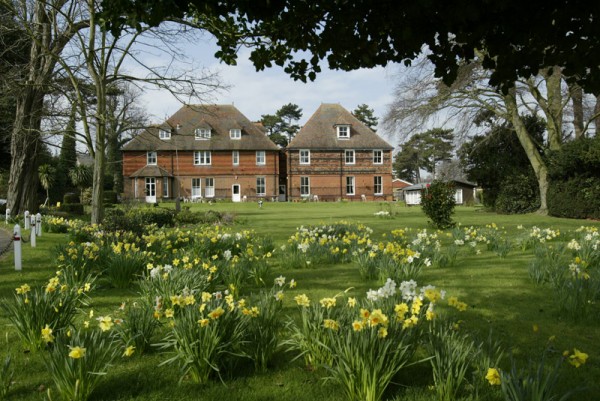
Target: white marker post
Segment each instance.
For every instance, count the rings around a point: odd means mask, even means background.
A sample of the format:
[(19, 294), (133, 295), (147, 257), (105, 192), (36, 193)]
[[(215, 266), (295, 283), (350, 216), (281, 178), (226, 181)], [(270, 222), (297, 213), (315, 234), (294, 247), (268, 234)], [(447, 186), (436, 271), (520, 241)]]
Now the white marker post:
[(14, 255), (15, 271), (22, 271), (22, 253), (21, 232), (21, 228), (17, 223), (14, 227), (13, 243), (14, 245)]
[(24, 228), (25, 230), (29, 230), (30, 228), (30, 214), (28, 210), (27, 209), (24, 213), (24, 222), (25, 220)]
[(31, 248), (36, 247), (36, 219), (35, 215), (32, 214), (30, 217), (31, 230), (31, 234), (30, 238)]
[(5, 218), (5, 223), (9, 224), (8, 223), (8, 222), (10, 215), (10, 209), (8, 208), (6, 209)]
[(36, 235), (41, 237), (42, 235), (42, 217), (40, 213), (37, 213), (36, 218)]

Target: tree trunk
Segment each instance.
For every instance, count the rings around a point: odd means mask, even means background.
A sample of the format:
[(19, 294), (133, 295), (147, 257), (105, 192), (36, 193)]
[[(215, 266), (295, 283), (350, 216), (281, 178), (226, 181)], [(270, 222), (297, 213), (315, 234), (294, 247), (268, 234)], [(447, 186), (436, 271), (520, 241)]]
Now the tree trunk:
[(594, 119), (595, 129), (595, 135), (600, 137), (599, 132), (600, 134), (600, 96), (598, 96), (597, 95), (594, 109), (594, 113), (595, 117)]
[(560, 67), (549, 68), (547, 73), (545, 74), (548, 103), (547, 109), (544, 110), (547, 122), (548, 142), (549, 148), (552, 150), (556, 150), (560, 149), (562, 142), (562, 117), (563, 113), (561, 85), (562, 77)]
[(572, 103), (573, 107), (573, 117), (574, 133), (575, 139), (581, 138), (583, 135), (584, 123), (583, 100), (583, 89), (575, 83), (570, 86)]
[(547, 202), (548, 180), (548, 169), (541, 155), (537, 149), (526, 128), (519, 114), (516, 98), (515, 89), (513, 88), (504, 96), (504, 100), (517, 136), (527, 156), (536, 176), (540, 193), (540, 207), (537, 213), (547, 215), (548, 211)]

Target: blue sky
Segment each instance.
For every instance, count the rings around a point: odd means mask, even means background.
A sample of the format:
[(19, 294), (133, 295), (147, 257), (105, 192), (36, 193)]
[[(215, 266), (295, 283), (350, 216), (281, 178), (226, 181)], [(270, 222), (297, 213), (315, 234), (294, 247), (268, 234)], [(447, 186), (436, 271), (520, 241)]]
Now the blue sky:
[[(304, 111), (301, 126), (322, 103), (338, 103), (350, 111), (363, 102), (373, 108), (377, 117), (381, 118), (392, 99), (393, 83), (393, 76), (399, 69), (393, 66), (385, 68), (363, 69), (351, 72), (324, 70), (314, 82), (305, 83), (294, 81), (277, 66), (257, 73), (248, 58), (249, 50), (241, 49), (236, 66), (228, 66), (218, 61), (213, 55), (217, 49), (214, 40), (203, 35), (195, 44), (185, 46), (186, 53), (195, 63), (219, 72), (223, 82), (230, 86), (229, 90), (214, 94), (213, 99), (208, 99), (206, 103), (233, 104), (252, 121), (260, 120), (262, 114), (272, 114), (284, 104), (295, 103)], [(178, 110), (181, 104), (167, 92), (159, 91), (147, 91), (143, 94), (142, 101), (147, 110), (153, 117), (153, 122), (160, 122)]]

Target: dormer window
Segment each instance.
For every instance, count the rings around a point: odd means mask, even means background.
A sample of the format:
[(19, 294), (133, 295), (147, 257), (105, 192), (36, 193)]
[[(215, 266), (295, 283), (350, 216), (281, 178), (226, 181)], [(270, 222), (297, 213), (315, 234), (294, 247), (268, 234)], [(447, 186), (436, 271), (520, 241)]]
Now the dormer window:
[(160, 129), (159, 132), (159, 138), (162, 140), (167, 140), (171, 139), (171, 132), (167, 130), (163, 129)]
[(230, 138), (233, 139), (241, 139), (241, 129), (230, 129)]
[(195, 132), (195, 138), (196, 140), (205, 139), (210, 139), (211, 137), (211, 129), (200, 128), (196, 128), (194, 132)]
[(337, 135), (338, 139), (349, 139), (350, 137), (350, 125), (337, 125), (336, 127), (337, 131)]

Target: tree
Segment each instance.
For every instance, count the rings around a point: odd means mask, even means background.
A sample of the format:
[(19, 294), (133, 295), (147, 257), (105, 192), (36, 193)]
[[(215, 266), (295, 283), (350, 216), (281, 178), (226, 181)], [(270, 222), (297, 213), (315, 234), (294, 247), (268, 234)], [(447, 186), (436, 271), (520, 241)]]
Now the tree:
[[(530, 178), (527, 182), (535, 181), (535, 175), (524, 149), (521, 145), (510, 122), (491, 118), (485, 118), (485, 123), (489, 128), (481, 134), (475, 136), (462, 144), (457, 153), (469, 180), (477, 183), (483, 190), (483, 202), (488, 207), (495, 208), (497, 199), (504, 187), (504, 183), (519, 175)], [(523, 121), (537, 144), (540, 152), (543, 152), (542, 144), (545, 127), (545, 122), (537, 116), (525, 115)]]
[[(543, 214), (547, 213), (548, 170), (542, 151), (560, 149), (564, 140), (564, 123), (563, 114), (571, 93), (563, 91), (563, 71), (558, 67), (545, 69), (539, 76), (516, 82), (504, 93), (500, 93), (488, 85), (489, 74), (478, 62), (464, 63), (455, 82), (450, 88), (434, 78), (431, 69), (424, 68), (408, 74), (396, 90), (396, 99), (386, 115), (386, 123), (408, 132), (422, 121), (442, 116), (447, 119), (453, 119), (461, 131), (466, 133), (471, 132), (478, 115), (483, 110), (512, 125), (514, 132), (532, 167), (538, 184), (540, 199), (540, 207), (538, 211)], [(523, 112), (540, 113), (544, 116), (546, 136), (542, 146), (536, 142), (535, 136), (530, 132), (523, 118)], [(591, 121), (595, 116), (589, 116)], [(589, 128), (589, 124), (584, 125)]]
[(276, 114), (280, 118), (281, 124), (280, 133), (287, 135), (288, 143), (289, 143), (299, 130), (300, 126), (294, 123), (299, 121), (302, 116), (302, 110), (297, 104), (288, 103), (279, 109)]
[[(539, 0), (525, 2), (514, 0), (469, 4), (468, 11), (458, 2), (419, 2), (400, 5), (390, 2), (355, 1), (350, 4), (344, 1), (308, 2), (303, 0), (257, 1), (250, 2), (206, 0), (104, 0), (102, 6), (104, 17), (116, 32), (126, 24), (133, 26), (155, 25), (171, 17), (182, 17), (191, 13), (206, 21), (206, 29), (216, 36), (220, 49), (215, 55), (229, 64), (235, 64), (238, 50), (243, 45), (253, 48), (250, 58), (258, 70), (278, 64), (295, 79), (313, 80), (321, 70), (321, 61), (326, 59), (331, 69), (352, 70), (363, 67), (368, 68), (393, 62), (409, 64), (426, 48), (429, 52), (428, 57), (435, 67), (435, 74), (449, 86), (456, 78), (463, 60), (469, 62), (477, 58), (476, 49), (486, 49), (485, 56), (481, 60), (483, 67), (492, 72), (487, 81), (494, 87), (510, 88), (518, 78), (527, 79), (551, 67), (559, 67), (571, 82), (576, 82), (589, 93), (600, 94), (600, 32), (597, 28), (600, 11), (595, 3), (582, 0), (548, 2)], [(578, 57), (572, 57), (573, 49), (577, 49)]]
[[(215, 74), (190, 66), (190, 71), (179, 71), (174, 69), (173, 60), (186, 54), (174, 46), (174, 40), (192, 36), (194, 31), (184, 32), (182, 25), (166, 25), (152, 29), (146, 27), (137, 31), (122, 30), (117, 36), (111, 35), (105, 28), (106, 21), (99, 16), (100, 7), (97, 0), (78, 1), (70, 0), (36, 0), (32, 19), (25, 2), (14, 2), (10, 10), (14, 19), (32, 41), (31, 57), (35, 60), (30, 69), (26, 87), (30, 94), (22, 103), (27, 108), (22, 111), (17, 108), (15, 128), (13, 134), (11, 177), (9, 188), (9, 201), (13, 206), (10, 213), (18, 213), (24, 202), (32, 202), (28, 192), (19, 188), (35, 187), (32, 182), (37, 176), (28, 169), (23, 168), (25, 161), (32, 162), (34, 172), (37, 160), (37, 147), (41, 137), (41, 123), (44, 99), (50, 91), (50, 83), (53, 78), (70, 83), (72, 87), (71, 96), (65, 96), (65, 100), (75, 105), (82, 125), (81, 137), (94, 161), (94, 176), (92, 194), (92, 223), (99, 223), (103, 216), (103, 189), (106, 160), (107, 127), (110, 117), (107, 97), (111, 86), (122, 80), (134, 81), (137, 77), (121, 72), (126, 58), (132, 59), (145, 74), (142, 82), (168, 89), (182, 101), (188, 101), (192, 98), (201, 99), (208, 93), (220, 87)], [(160, 58), (166, 64), (146, 63), (136, 54), (148, 48), (162, 53)], [(191, 20), (181, 22), (191, 26), (199, 26)], [(146, 42), (138, 41), (142, 37), (155, 40)], [(88, 101), (91, 94), (95, 102), (92, 106)], [(23, 120), (32, 127), (23, 127)]]
[(48, 164), (44, 164), (39, 167), (38, 172), (40, 183), (46, 192), (46, 198), (44, 204), (45, 207), (48, 203), (50, 198), (49, 192), (50, 188), (54, 185), (56, 178), (56, 169)]
[(11, 161), (8, 194), (8, 201), (13, 215), (28, 209), (33, 211), (37, 209), (36, 194), (38, 183), (37, 169), (38, 157), (41, 146), (41, 127), (44, 105), (44, 98), (58, 61), (56, 56), (60, 55), (77, 31), (86, 27), (89, 22), (84, 18), (76, 18), (80, 13), (79, 3), (68, 4), (68, 0), (50, 0), (46, 1), (36, 1), (32, 4), (27, 2), (12, 2), (6, 5), (7, 17), (13, 22), (1, 36), (17, 32), (21, 33), (19, 41), (25, 41), (29, 52), (27, 62), (11, 84), (16, 100), (16, 107), (11, 136)]
[(302, 109), (300, 109), (298, 105), (290, 103), (283, 106), (273, 115), (261, 115), (261, 122), (266, 129), (271, 140), (275, 143), (282, 147), (286, 147), (290, 140), (293, 138), (300, 128), (295, 122), (299, 120), (302, 116)]
[(84, 165), (77, 165), (69, 171), (69, 177), (73, 185), (80, 190), (80, 202), (82, 201), (83, 195), (83, 190), (88, 187), (92, 184), (93, 171), (88, 166)]
[(369, 107), (367, 104), (362, 104), (357, 106), (357, 107), (352, 113), (355, 117), (369, 128), (375, 132), (378, 122), (378, 118), (374, 116), (374, 110)]
[(454, 147), (452, 142), (454, 137), (452, 129), (435, 128), (412, 136), (402, 147), (401, 151), (397, 154), (394, 163), (394, 170), (398, 177), (403, 177), (409, 181), (417, 182), (421, 182), (420, 170), (422, 169), (430, 173), (436, 178), (436, 167), (439, 162), (451, 160)]

